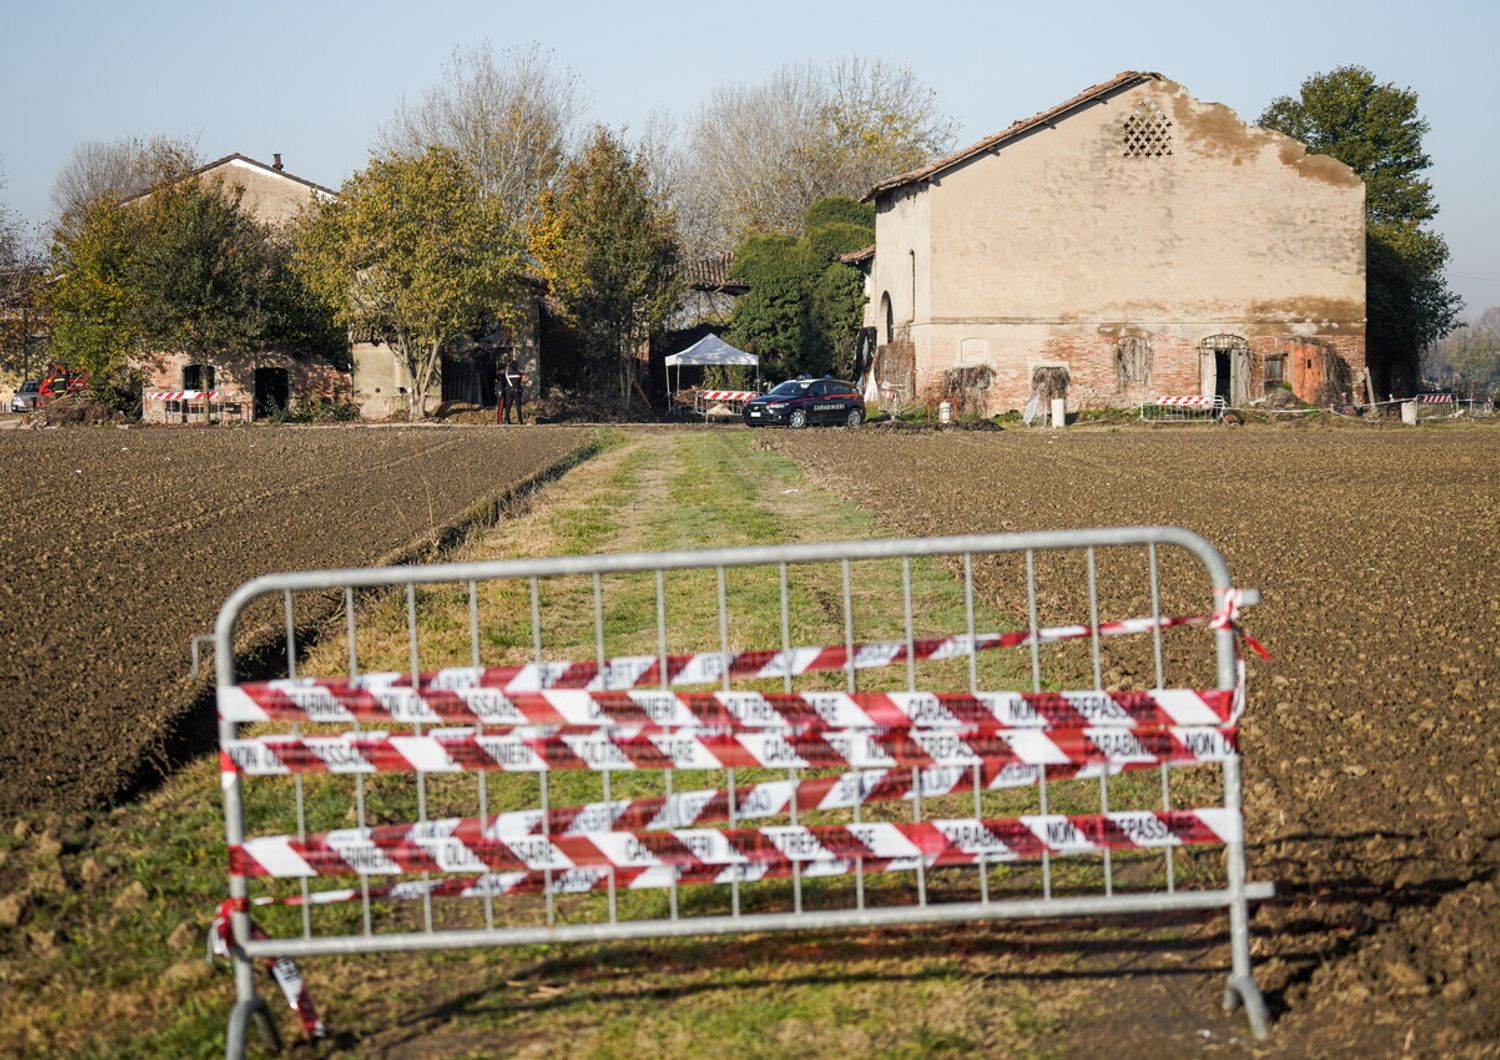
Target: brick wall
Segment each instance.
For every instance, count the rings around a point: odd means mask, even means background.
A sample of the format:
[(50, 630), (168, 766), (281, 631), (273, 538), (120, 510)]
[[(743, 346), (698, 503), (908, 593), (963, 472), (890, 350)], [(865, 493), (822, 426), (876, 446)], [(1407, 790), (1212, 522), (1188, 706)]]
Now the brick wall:
[[(1208, 334), (1235, 334), (1232, 326), (1199, 325), (1202, 335), (1136, 334), (1148, 344), (1150, 368), (1144, 381), (1127, 382), (1122, 388), (1116, 358), (1121, 338), (1112, 334), (1053, 334), (1046, 336), (1018, 336), (1019, 342), (999, 351), (987, 361), (995, 376), (986, 402), (989, 415), (1024, 408), (1032, 395), (1031, 372), (1040, 365), (1064, 364), (1070, 372), (1069, 408), (1131, 407), (1161, 395), (1196, 395), (1205, 392), (1200, 344)], [(1347, 383), (1340, 400), (1363, 400), (1359, 392), (1365, 363), (1363, 335), (1295, 336), (1266, 334), (1243, 338), (1249, 349), (1248, 400), (1260, 399), (1266, 392), (1266, 361), (1275, 357), (1284, 358), (1283, 381), (1292, 384), (1299, 399), (1313, 402), (1326, 378), (1327, 355), (1332, 354), (1342, 362)], [(944, 357), (917, 364), (917, 401), (924, 404), (938, 400), (947, 370), (960, 365), (954, 358)]]

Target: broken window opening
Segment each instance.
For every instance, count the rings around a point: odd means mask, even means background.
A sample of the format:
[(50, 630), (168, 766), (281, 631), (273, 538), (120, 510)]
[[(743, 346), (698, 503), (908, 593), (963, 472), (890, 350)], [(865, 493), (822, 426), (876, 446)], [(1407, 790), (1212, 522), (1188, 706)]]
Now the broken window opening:
[(1115, 362), (1117, 377), (1117, 389), (1124, 391), (1133, 387), (1143, 387), (1149, 384), (1152, 362), (1152, 351), (1149, 341), (1143, 336), (1123, 336), (1117, 343), (1115, 353)]

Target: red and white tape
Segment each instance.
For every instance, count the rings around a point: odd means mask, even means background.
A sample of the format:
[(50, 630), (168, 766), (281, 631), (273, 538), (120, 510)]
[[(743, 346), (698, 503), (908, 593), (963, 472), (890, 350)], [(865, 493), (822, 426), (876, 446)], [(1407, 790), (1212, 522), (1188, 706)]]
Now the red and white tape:
[(1235, 690), (1196, 690), (937, 693), (922, 691), (877, 693), (813, 692), (792, 693), (730, 692), (681, 693), (662, 690), (595, 691), (564, 689), (509, 693), (493, 688), (464, 688), (413, 693), (409, 688), (380, 692), (332, 691), (330, 695), (263, 686), (230, 690), (221, 703), (222, 716), (235, 721), (301, 720), (323, 722), (377, 721), (404, 724), (480, 724), (488, 727), (648, 725), (667, 728), (702, 726), (748, 729), (809, 725), (833, 727), (938, 728), (988, 723), (1021, 728), (1069, 728), (1082, 726), (1195, 725), (1227, 723), (1234, 719), (1238, 699)]
[(936, 865), (1025, 860), (1046, 853), (1062, 855), (1090, 853), (1110, 849), (1158, 849), (1189, 844), (1238, 842), (1241, 826), (1239, 814), (1226, 808), (1174, 811), (1132, 811), (1079, 815), (1038, 815), (993, 819), (969, 818), (811, 826), (782, 825), (755, 828), (613, 831), (561, 836), (517, 835), (494, 838), (456, 833), (419, 840), (350, 830), (302, 840), (287, 836), (259, 837), (230, 848), (231, 873), (241, 876), (287, 878), (350, 875), (373, 876), (417, 873), (566, 872), (582, 869), (627, 870), (669, 867), (691, 868), (815, 863), (859, 859), (918, 859)]
[(225, 741), (220, 748), (224, 773), (267, 776), (307, 773), (363, 774), (380, 773), (546, 772), (556, 770), (628, 771), (665, 769), (714, 770), (750, 767), (783, 768), (891, 768), (1015, 763), (1042, 766), (1104, 762), (1223, 761), (1238, 753), (1235, 726), (1159, 726), (1135, 728), (1009, 729), (988, 724), (945, 729), (879, 729), (803, 728), (786, 730), (660, 729), (644, 727), (514, 730), (500, 734), (460, 729), (413, 736), (364, 731), (326, 736), (278, 735)]
[[(318, 1012), (299, 968), (289, 957), (266, 958), (266, 965), (288, 1004), (297, 1014), (306, 1034), (314, 1040), (325, 1037), (325, 1026)], [(232, 937), (231, 914), (235, 906), (234, 900), (227, 900), (221, 904), (212, 921), (209, 934), (211, 946), (215, 955), (227, 958), (239, 947)], [(251, 921), (250, 929), (253, 939), (264, 940), (271, 937)]]
[[(938, 797), (974, 790), (975, 767), (934, 766), (923, 769), (874, 770), (797, 780), (777, 780), (737, 786), (734, 791), (734, 819), (743, 821), (785, 816), (794, 808), (799, 812), (841, 810), (868, 803)], [(579, 806), (552, 808), (544, 821), (541, 810), (512, 811), (495, 815), (485, 824), (476, 819), (449, 819), (405, 826), (428, 834), (478, 828), (484, 835), (495, 837), (510, 834), (572, 834), (624, 828), (653, 830), (709, 824), (730, 820), (730, 790), (726, 787), (676, 793), (671, 796), (594, 802)], [(981, 791), (995, 791), (1035, 785), (1041, 781), (1044, 767), (1014, 763), (984, 762), (977, 769)], [(1096, 763), (1047, 767), (1047, 780), (1086, 779), (1152, 767), (1150, 763)]]
[(1154, 403), (1159, 406), (1206, 407), (1214, 406), (1215, 398), (1211, 396), (1195, 395), (1188, 396), (1159, 396)]
[[(698, 826), (730, 820), (730, 790), (723, 787), (675, 793), (671, 796), (593, 802), (578, 806), (552, 808), (545, 818), (539, 809), (510, 811), (483, 818), (452, 818), (305, 835), (299, 841), (339, 843), (361, 835), (382, 843), (394, 840), (419, 843), (456, 834), (496, 838), (533, 835), (574, 835), (622, 829), (651, 830)], [(973, 790), (977, 773), (980, 791), (996, 791), (1039, 784), (1044, 767), (1010, 763), (1002, 765), (988, 762), (973, 768), (939, 766), (925, 769), (874, 770), (799, 780), (778, 780), (736, 786), (733, 793), (733, 820), (740, 822), (788, 816), (794, 807), (800, 813), (846, 809), (859, 805), (890, 801), (934, 798)], [(1046, 768), (1047, 780), (1086, 779), (1152, 767), (1153, 763), (1096, 763)], [(265, 837), (282, 843), (293, 837)]]
[(421, 720), (443, 720), (442, 705), (451, 708), (472, 698), (459, 694), (485, 690), (506, 694), (557, 689), (603, 691), (719, 683), (727, 677), (745, 680), (769, 680), (821, 671), (888, 667), (908, 660), (937, 661), (967, 657), (974, 652), (1090, 638), (1135, 634), (1182, 626), (1206, 626), (1234, 629), (1258, 654), (1268, 655), (1237, 626), (1239, 593), (1228, 589), (1223, 609), (1215, 615), (1143, 617), (1101, 623), (1096, 629), (1081, 624), (1024, 631), (954, 636), (913, 641), (909, 652), (905, 640), (855, 644), (852, 655), (842, 646), (804, 647), (784, 651), (708, 652), (668, 657), (665, 676), (658, 656), (627, 656), (604, 660), (603, 667), (589, 662), (549, 662), (502, 667), (459, 667), (419, 673), (415, 685), (409, 672), (383, 671), (339, 679), (309, 677), (245, 683), (219, 690), (220, 718), (238, 722), (261, 722), (283, 718), (327, 722), (391, 716), (397, 711)]

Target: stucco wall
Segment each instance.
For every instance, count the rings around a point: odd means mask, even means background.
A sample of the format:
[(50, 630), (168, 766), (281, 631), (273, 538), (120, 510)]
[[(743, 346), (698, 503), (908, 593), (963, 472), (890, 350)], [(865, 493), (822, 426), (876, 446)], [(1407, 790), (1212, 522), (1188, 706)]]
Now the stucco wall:
[[(1308, 155), (1300, 143), (1245, 124), (1225, 106), (1197, 102), (1178, 84), (1157, 79), (1089, 104), (942, 173), (930, 182), (880, 196), (872, 303), (878, 327), (880, 293), (889, 288), (900, 323), (899, 278), (913, 246), (918, 250), (918, 298), (911, 330), (919, 387), (930, 388), (936, 375), (954, 366), (988, 364), (996, 372), (990, 411), (1021, 407), (1030, 395), (1030, 368), (1038, 362), (1065, 362), (1073, 371), (1072, 404), (1130, 404), (1148, 394), (1213, 392), (1200, 369), (1199, 342), (1216, 333), (1239, 336), (1250, 346), (1248, 398), (1261, 396), (1265, 358), (1285, 352), (1297, 338), (1321, 337), (1345, 357), (1354, 376), (1364, 368), (1364, 188), (1357, 175), (1334, 159)], [(1127, 158), (1123, 122), (1143, 106), (1169, 122), (1170, 154)], [(1152, 375), (1140, 385), (1119, 387), (1114, 360), (1116, 344), (1125, 335), (1145, 336), (1152, 349)]]
[(931, 197), (914, 188), (898, 190), (877, 202), (877, 252), (871, 268), (870, 303), (873, 310), (866, 323), (878, 327), (878, 341), (885, 344), (890, 338), (883, 308), (885, 296), (890, 299), (891, 319), (895, 331), (931, 315)]
[(241, 208), (261, 222), (274, 227), (281, 227), (289, 222), (320, 193), (303, 183), (236, 159), (231, 160), (205, 173), (199, 178), (207, 183), (219, 182), (226, 188), (242, 187)]

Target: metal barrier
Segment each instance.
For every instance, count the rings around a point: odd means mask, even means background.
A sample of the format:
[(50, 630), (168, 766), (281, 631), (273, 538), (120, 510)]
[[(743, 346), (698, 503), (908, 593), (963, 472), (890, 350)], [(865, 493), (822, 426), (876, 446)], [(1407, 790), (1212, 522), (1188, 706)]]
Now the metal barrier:
[(1414, 398), (1419, 419), (1456, 419), (1462, 416), (1473, 418), (1487, 418), (1493, 414), (1493, 399), (1460, 398), (1450, 393), (1422, 393)]
[(252, 420), (253, 404), (248, 400), (231, 400), (222, 391), (182, 390), (173, 391), (142, 389), (142, 418), (147, 422), (176, 423), (205, 423), (212, 419), (220, 421), (248, 421)]
[[(1225, 1008), (1244, 1003), (1256, 1037), (1266, 1034), (1266, 1009), (1251, 974), (1247, 905), (1273, 888), (1246, 881), (1237, 726), (1244, 703), (1244, 668), (1236, 613), (1257, 595), (1233, 588), (1225, 562), (1205, 540), (1181, 528), (1142, 528), (910, 539), (275, 574), (242, 585), (221, 608), (214, 636), (230, 894), (215, 928), (236, 972), (226, 1052), (240, 1057), (252, 1017), (274, 1043), (276, 1028), (254, 982), (254, 962), (266, 962), (310, 1033), (322, 1033), (294, 958), (328, 955), (962, 921), (1227, 909), (1231, 929)], [(343, 600), (347, 662), (334, 677), (298, 676), (297, 595)], [(231, 644), (244, 612), (285, 625), (286, 679), (239, 683)], [(980, 632), (975, 568), (1020, 619), (1009, 632)], [(368, 627), (404, 659), (400, 672), (362, 670), (361, 633)], [(792, 629), (808, 627), (807, 602), (841, 643), (796, 647)], [(682, 643), (678, 628), (717, 629), (716, 643)], [(499, 662), (483, 658), (493, 641), (526, 644)], [(555, 806), (550, 778), (584, 801)], [(711, 783), (683, 787), (680, 772), (708, 772)], [(1196, 855), (1196, 844), (1223, 847), (1224, 862)], [(1136, 689), (1104, 691), (1106, 672)], [(1183, 793), (1209, 803), (1179, 810)], [(698, 624), (667, 619), (692, 608)]]
[(1162, 395), (1151, 401), (1143, 401), (1140, 407), (1140, 419), (1145, 422), (1157, 423), (1203, 421), (1218, 421), (1224, 414), (1227, 407), (1224, 397), (1217, 395), (1208, 396), (1202, 395), (1170, 396)]
[(703, 389), (695, 392), (695, 410), (707, 420), (713, 405), (728, 406), (736, 416), (741, 412), (745, 404), (758, 395), (754, 390)]

